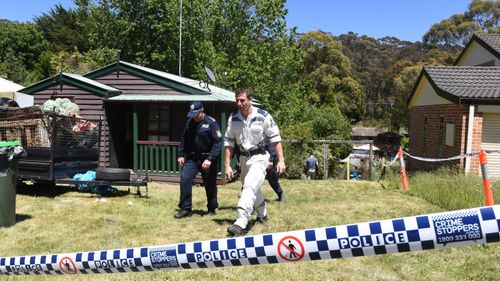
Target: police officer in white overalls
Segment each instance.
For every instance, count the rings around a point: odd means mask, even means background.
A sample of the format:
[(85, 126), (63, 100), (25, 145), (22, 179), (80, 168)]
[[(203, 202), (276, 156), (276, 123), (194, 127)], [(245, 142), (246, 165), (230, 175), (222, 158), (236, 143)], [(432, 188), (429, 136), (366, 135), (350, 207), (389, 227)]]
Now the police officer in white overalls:
[(234, 146), (239, 146), (240, 152), (241, 176), (243, 189), (238, 204), (238, 215), (234, 224), (230, 226), (227, 230), (231, 235), (238, 236), (243, 235), (254, 209), (257, 215), (257, 221), (263, 222), (267, 220), (267, 215), (266, 208), (261, 186), (265, 179), (267, 166), (269, 162), (270, 156), (265, 147), (266, 140), (270, 142), (275, 146), (277, 160), (276, 169), (279, 174), (285, 172), (285, 164), (282, 150), (280, 133), (278, 127), (270, 114), (263, 110), (252, 106), (252, 96), (248, 89), (239, 88), (235, 94), (237, 110), (230, 115), (227, 129), (224, 140), (225, 152), (225, 157), (224, 161), (226, 178), (230, 179), (234, 176), (230, 163), (234, 150)]

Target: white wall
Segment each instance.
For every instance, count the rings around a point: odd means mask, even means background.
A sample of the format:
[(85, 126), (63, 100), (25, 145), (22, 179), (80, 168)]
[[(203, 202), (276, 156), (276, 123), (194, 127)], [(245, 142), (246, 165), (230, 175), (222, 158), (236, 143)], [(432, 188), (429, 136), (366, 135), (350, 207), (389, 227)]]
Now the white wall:
[(424, 83), (423, 87), (418, 96), (414, 97), (414, 101), (411, 106), (439, 105), (446, 104), (452, 104), (452, 102), (437, 95), (437, 94), (430, 84), (425, 76), (424, 76), (420, 83)]

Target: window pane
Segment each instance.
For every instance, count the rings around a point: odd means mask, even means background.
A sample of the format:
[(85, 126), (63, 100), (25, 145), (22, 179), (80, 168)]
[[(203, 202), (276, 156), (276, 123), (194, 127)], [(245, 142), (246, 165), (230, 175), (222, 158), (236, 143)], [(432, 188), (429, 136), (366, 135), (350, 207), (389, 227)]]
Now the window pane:
[(148, 141), (158, 141), (158, 135), (148, 135)]
[(446, 145), (450, 146), (454, 146), (455, 127), (455, 124), (452, 123), (448, 123), (447, 125), (446, 123)]

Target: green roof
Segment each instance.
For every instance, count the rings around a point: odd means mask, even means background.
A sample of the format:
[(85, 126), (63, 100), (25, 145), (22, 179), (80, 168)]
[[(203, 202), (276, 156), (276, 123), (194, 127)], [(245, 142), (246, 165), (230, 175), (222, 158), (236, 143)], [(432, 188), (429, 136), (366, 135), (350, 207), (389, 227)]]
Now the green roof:
[(176, 75), (146, 67), (122, 61), (105, 66), (92, 72), (85, 74), (84, 76), (91, 79), (95, 79), (116, 71), (124, 71), (142, 78), (171, 88), (181, 92), (176, 94), (158, 93), (135, 93), (124, 91), (122, 95), (111, 98), (109, 100), (122, 101), (193, 101), (197, 100), (204, 101), (221, 101), (234, 102), (234, 92), (209, 84), (208, 87), (202, 87), (206, 82)]
[(86, 90), (97, 95), (107, 98), (121, 93), (121, 91), (117, 89), (112, 87), (90, 79), (80, 75), (67, 73), (61, 73), (38, 82), (18, 91), (27, 94), (32, 94), (47, 88), (57, 85), (61, 83), (68, 85), (73, 86), (80, 89)]

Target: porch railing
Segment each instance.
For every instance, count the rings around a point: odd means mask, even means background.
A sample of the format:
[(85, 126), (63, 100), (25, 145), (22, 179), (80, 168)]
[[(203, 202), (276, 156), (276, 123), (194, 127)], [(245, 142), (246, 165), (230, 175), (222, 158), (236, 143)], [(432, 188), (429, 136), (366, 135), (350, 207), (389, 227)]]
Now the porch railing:
[(142, 174), (147, 173), (150, 175), (175, 176), (180, 176), (181, 169), (177, 162), (178, 151), (180, 142), (162, 141), (137, 141), (138, 157), (134, 159), (134, 167), (138, 167), (136, 172)]

